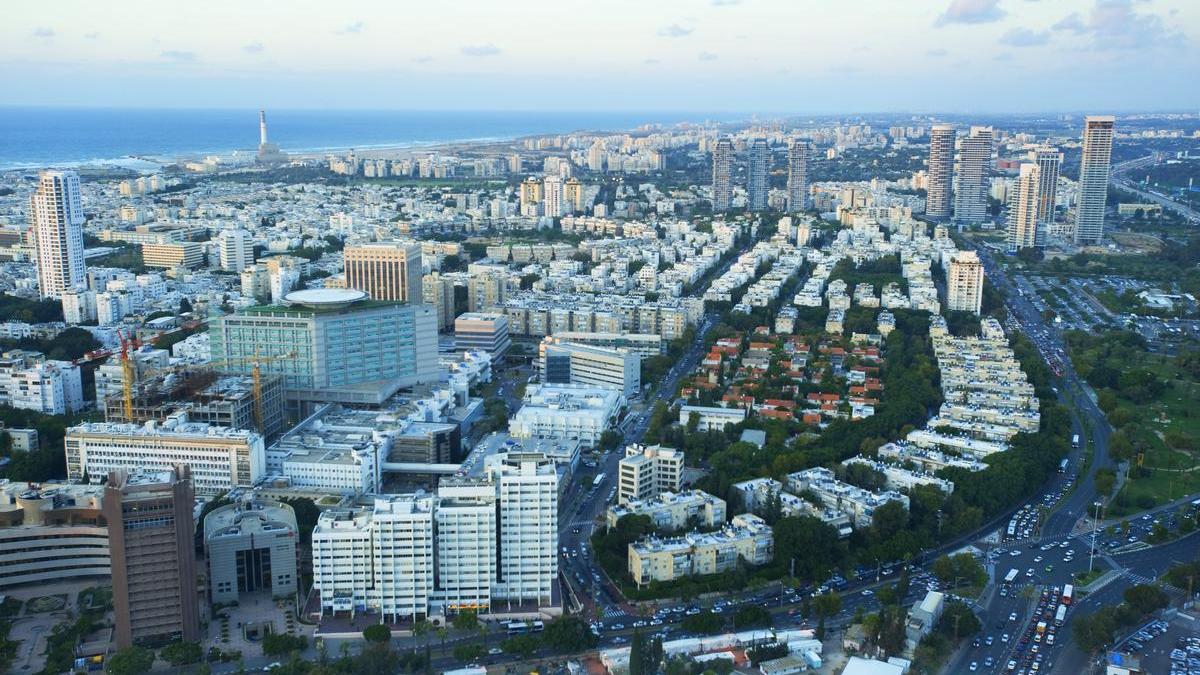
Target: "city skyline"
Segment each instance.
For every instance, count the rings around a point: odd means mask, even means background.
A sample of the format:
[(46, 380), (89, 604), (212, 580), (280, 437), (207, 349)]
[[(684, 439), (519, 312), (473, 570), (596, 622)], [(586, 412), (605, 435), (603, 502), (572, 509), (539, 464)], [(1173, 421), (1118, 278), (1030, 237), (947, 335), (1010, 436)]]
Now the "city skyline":
[[(1200, 102), (1194, 88), (1170, 86), (1189, 77), (1196, 63), (1200, 7), (1182, 1), (1086, 0), (1039, 4), (1025, 0), (929, 0), (896, 17), (883, 2), (867, 1), (848, 9), (820, 4), (717, 0), (713, 2), (667, 2), (650, 7), (621, 3), (524, 12), (481, 4), (472, 6), (468, 22), (457, 9), (423, 6), (419, 13), (396, 11), (383, 5), (288, 7), (288, 31), (273, 30), (285, 8), (269, 4), (253, 7), (222, 3), (164, 13), (149, 5), (129, 8), (140, 19), (133, 23), (84, 4), (17, 8), (0, 31), (0, 72), (9, 83), (0, 105), (322, 108), (343, 109), (647, 110), (827, 113), (851, 110), (974, 112), (1128, 110), (1149, 99), (1160, 109), (1194, 109)], [(565, 87), (520, 87), (530, 68), (566, 83)], [(812, 30), (797, 41), (791, 26), (851, 25), (854, 31)], [(45, 83), (71, 79), (73, 87), (50, 87)], [(1102, 77), (1108, 87), (1090, 85)]]

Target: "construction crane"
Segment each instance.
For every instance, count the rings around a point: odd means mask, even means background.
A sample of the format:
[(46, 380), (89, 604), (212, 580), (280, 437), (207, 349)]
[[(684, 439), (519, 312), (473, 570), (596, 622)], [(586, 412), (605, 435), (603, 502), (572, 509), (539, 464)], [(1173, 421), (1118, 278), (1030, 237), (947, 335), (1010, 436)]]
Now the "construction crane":
[(265, 436), (265, 430), (261, 375), (261, 364), (293, 359), (296, 355), (295, 352), (288, 352), (283, 354), (271, 356), (260, 356), (256, 348), (252, 363), (251, 370), (254, 412), (256, 427), (259, 433)]
[(136, 375), (134, 363), (130, 356), (130, 351), (135, 350), (140, 346), (136, 336), (130, 337), (118, 330), (117, 335), (120, 342), (120, 354), (123, 377), (123, 403), (125, 418), (129, 421), (133, 421), (133, 388)]

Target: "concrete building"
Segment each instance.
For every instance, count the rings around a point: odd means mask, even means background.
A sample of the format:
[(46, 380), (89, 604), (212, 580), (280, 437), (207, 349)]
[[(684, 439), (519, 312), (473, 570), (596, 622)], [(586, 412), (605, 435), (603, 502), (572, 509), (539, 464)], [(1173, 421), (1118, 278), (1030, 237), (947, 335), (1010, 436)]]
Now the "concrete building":
[(556, 340), (563, 342), (588, 345), (610, 349), (625, 349), (644, 359), (661, 355), (664, 347), (662, 335), (653, 334), (623, 333), (581, 331), (558, 331), (552, 334)]
[(709, 529), (720, 527), (726, 522), (726, 504), (723, 500), (700, 490), (691, 490), (679, 493), (673, 492), (662, 492), (647, 500), (631, 499), (619, 504), (610, 506), (606, 512), (606, 521), (609, 528), (615, 527), (620, 519), (627, 515), (644, 515), (650, 518), (655, 529), (659, 531), (678, 531), (702, 528)]
[(956, 190), (954, 194), (954, 219), (955, 223), (972, 225), (982, 223), (987, 218), (988, 196), (993, 147), (993, 127), (976, 126), (971, 128), (970, 134), (962, 139), (960, 143)]
[(396, 241), (363, 244), (346, 246), (343, 251), (346, 287), (364, 291), (374, 300), (418, 303), (423, 299), (422, 278), (422, 255), (420, 243), (413, 241)]
[(111, 573), (107, 528), (101, 512), (104, 487), (95, 485), (14, 482), (0, 478), (0, 589), (11, 586), (52, 583), (92, 577), (109, 577)]
[(641, 390), (640, 368), (641, 360), (638, 355), (622, 348), (613, 349), (566, 342), (554, 337), (545, 337), (539, 347), (538, 368), (544, 382), (552, 384), (576, 384), (609, 387), (619, 390), (628, 399), (639, 395)]
[(255, 262), (253, 239), (249, 232), (240, 228), (222, 230), (218, 238), (219, 264), (223, 270), (240, 273)]
[(939, 124), (932, 127), (930, 133), (930, 148), (927, 185), (926, 216), (932, 219), (947, 219), (951, 216), (953, 174), (955, 143), (955, 130), (952, 126)]
[(740, 561), (752, 566), (760, 566), (771, 561), (774, 553), (772, 528), (754, 514), (741, 514), (733, 518), (730, 523), (717, 532), (706, 533), (692, 532), (680, 537), (662, 538), (652, 537), (630, 544), (628, 548), (628, 571), (639, 588), (654, 581), (667, 582), (684, 577), (718, 574), (735, 569)]
[(787, 486), (790, 492), (796, 494), (810, 490), (828, 508), (843, 511), (852, 516), (856, 526), (861, 528), (870, 526), (875, 510), (887, 503), (893, 501), (900, 502), (907, 510), (909, 502), (908, 497), (893, 491), (874, 493), (845, 483), (835, 478), (832, 471), (822, 466), (788, 474)]
[(982, 264), (974, 251), (961, 251), (953, 255), (947, 275), (947, 309), (972, 312), (977, 315), (981, 313), (984, 272)]
[(910, 609), (906, 623), (906, 643), (909, 649), (915, 649), (922, 639), (933, 631), (944, 609), (945, 597), (943, 593), (935, 591), (928, 591), (924, 598)]
[(433, 307), (365, 300), (365, 293), (355, 290), (322, 289), (292, 292), (287, 297), (288, 306), (254, 307), (210, 322), (212, 359), (227, 363), (229, 371), (250, 372), (257, 361), (262, 372), (281, 375), (284, 379), (285, 395), (296, 418), (311, 411), (316, 403), (334, 402), (378, 405), (403, 387), (438, 379), (436, 316)]
[(509, 420), (509, 434), (520, 439), (538, 438), (576, 440), (585, 448), (596, 448), (604, 431), (613, 428), (619, 413), (626, 405), (626, 398), (617, 390), (606, 388), (566, 384), (532, 384), (527, 387), (522, 407)]
[(205, 556), (208, 564), (209, 601), (214, 604), (236, 602), (242, 594), (267, 593), (274, 598), (293, 599), (298, 589), (299, 569), (298, 529), (293, 507), (281, 502), (252, 499), (219, 507), (208, 514), (203, 523)]
[(191, 269), (198, 268), (204, 265), (205, 259), (203, 244), (199, 242), (185, 241), (170, 243), (144, 243), (141, 248), (144, 266), (168, 269), (184, 268)]
[(767, 209), (767, 198), (769, 191), (768, 175), (771, 156), (772, 155), (765, 139), (756, 139), (750, 144), (747, 183), (748, 207), (750, 211), (760, 211)]
[[(809, 150), (807, 141), (799, 139), (791, 139), (788, 146), (788, 172), (787, 176), (788, 210), (793, 213), (802, 211), (806, 208), (808, 199), (808, 191), (807, 168)], [(806, 236), (804, 241), (798, 241), (798, 245), (803, 245), (808, 242)]]
[(732, 180), (733, 148), (731, 140), (727, 138), (721, 138), (716, 144), (712, 154), (712, 207), (714, 212), (728, 211), (732, 204)]
[(484, 351), (491, 355), (494, 363), (503, 360), (511, 346), (508, 316), (502, 313), (470, 311), (460, 315), (454, 320), (455, 336), (455, 349), (460, 352), (475, 351)]
[(60, 298), (67, 291), (86, 287), (86, 269), (84, 259), (82, 227), (85, 221), (81, 198), (79, 177), (75, 171), (56, 171), (46, 170), (39, 173), (37, 190), (31, 195), (29, 213), (36, 251), (39, 289), (42, 298)]
[(1087, 116), (1084, 123), (1078, 192), (1078, 202), (1076, 207), (1074, 240), (1076, 244), (1091, 245), (1099, 244), (1104, 234), (1104, 223), (1115, 120), (1114, 116)]
[(685, 453), (675, 449), (658, 446), (644, 446), (635, 444), (626, 447), (625, 456), (618, 462), (618, 504), (625, 505), (634, 501), (647, 501), (663, 493), (678, 493), (682, 486), (682, 479), (685, 462)]
[(168, 470), (133, 473), (115, 471), (108, 473), (103, 502), (103, 514), (108, 527), (111, 558), (115, 635), (118, 649), (138, 644), (156, 644), (175, 640), (196, 641), (200, 639), (199, 603), (194, 550), (193, 490), (188, 466), (176, 466)]
[(702, 406), (684, 405), (680, 407), (679, 423), (686, 426), (694, 414), (698, 419), (697, 431), (722, 431), (728, 424), (738, 424), (746, 419), (747, 411), (743, 408), (708, 407)]
[(1038, 210), (1042, 202), (1039, 190), (1042, 184), (1039, 166), (1031, 163), (1023, 163), (1013, 191), (1010, 195), (1008, 211), (1008, 226), (1007, 240), (1009, 252), (1015, 252), (1025, 248), (1034, 248), (1045, 241), (1045, 236), (1039, 233), (1045, 225), (1040, 217)]
[(435, 307), (437, 314), (437, 324), (440, 330), (452, 329), (457, 315), (455, 303), (455, 286), (453, 280), (437, 272), (433, 272), (424, 276), (422, 280), (422, 303)]
[(486, 471), (497, 486), (499, 502), (499, 543), (498, 578), (493, 591), (494, 601), (502, 601), (509, 607), (525, 604), (547, 606), (555, 604), (558, 567), (558, 480), (553, 460), (537, 453), (505, 453), (489, 457)]
[(1035, 246), (1045, 246), (1045, 239), (1050, 227), (1055, 222), (1057, 199), (1057, 189), (1063, 157), (1062, 152), (1054, 147), (1042, 145), (1030, 151), (1030, 160), (1038, 167), (1038, 201), (1037, 210), (1039, 226), (1036, 231), (1038, 236)]
[(149, 422), (144, 425), (101, 423), (86, 423), (67, 429), (65, 440), (66, 465), (69, 479), (78, 481), (86, 478), (95, 483), (113, 471), (165, 470), (177, 465), (189, 465), (189, 491), (193, 482), (198, 493), (211, 495), (237, 487), (251, 487), (265, 472), (265, 457), (262, 437), (255, 432), (214, 426), (186, 421), (186, 415), (176, 415), (161, 423)]
[(507, 294), (507, 280), (505, 275), (492, 271), (487, 271), (476, 273), (471, 273), (467, 281), (468, 312), (482, 312), (499, 308), (504, 304)]
[(47, 360), (41, 352), (10, 350), (0, 355), (0, 403), (15, 408), (33, 410), (41, 413), (58, 415), (73, 414), (83, 409), (85, 403), (83, 395), (81, 373), (79, 367), (68, 361)]

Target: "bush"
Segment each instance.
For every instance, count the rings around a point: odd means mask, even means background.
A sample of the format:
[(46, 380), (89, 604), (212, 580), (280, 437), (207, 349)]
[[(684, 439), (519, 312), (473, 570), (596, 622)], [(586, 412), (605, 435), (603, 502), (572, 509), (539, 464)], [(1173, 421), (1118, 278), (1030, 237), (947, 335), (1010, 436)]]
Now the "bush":
[(203, 656), (203, 652), (199, 643), (192, 642), (176, 641), (164, 647), (160, 650), (160, 657), (175, 666), (190, 664), (199, 662)]
[(269, 633), (263, 638), (262, 645), (262, 651), (264, 655), (271, 656), (276, 656), (285, 655), (294, 651), (303, 651), (307, 646), (307, 637), (303, 636), (295, 636), (285, 633), (279, 634)]
[(709, 612), (703, 612), (699, 614), (686, 616), (681, 623), (681, 627), (684, 631), (706, 634), (710, 634), (720, 632), (724, 627), (725, 622), (721, 615)]
[(373, 643), (380, 644), (389, 642), (391, 638), (391, 631), (389, 627), (383, 624), (376, 624), (366, 628), (362, 632), (363, 638), (367, 641)]

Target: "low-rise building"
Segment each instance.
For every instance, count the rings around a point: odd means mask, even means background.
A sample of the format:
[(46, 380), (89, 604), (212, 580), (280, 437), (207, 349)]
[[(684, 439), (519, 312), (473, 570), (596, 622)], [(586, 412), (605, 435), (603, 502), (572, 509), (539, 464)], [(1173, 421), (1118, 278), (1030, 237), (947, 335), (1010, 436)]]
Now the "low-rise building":
[(621, 410), (625, 407), (626, 399), (620, 391), (608, 388), (569, 384), (543, 384), (527, 386), (522, 406), (509, 421), (509, 431), (512, 436), (523, 439), (534, 438), (555, 438), (579, 441), (584, 448), (593, 448), (598, 445), (602, 434), (613, 427)]
[(624, 348), (608, 348), (565, 342), (555, 337), (545, 337), (539, 347), (539, 359), (538, 366), (544, 382), (554, 384), (576, 384), (607, 387), (619, 390), (627, 399), (639, 395), (641, 390), (640, 367), (640, 356)]
[(290, 599), (295, 596), (299, 580), (297, 523), (292, 507), (281, 502), (252, 499), (219, 507), (208, 514), (203, 521), (204, 544), (209, 573), (208, 586), (212, 604), (236, 602), (242, 593), (269, 592), (272, 597)]
[(627, 515), (644, 515), (650, 518), (657, 531), (675, 531), (700, 528), (709, 529), (722, 526), (726, 519), (726, 508), (724, 500), (700, 490), (691, 490), (680, 493), (663, 492), (647, 500), (631, 499), (607, 509), (606, 520), (609, 528), (614, 527), (621, 518)]
[(909, 502), (906, 496), (894, 491), (875, 493), (848, 484), (836, 479), (832, 471), (824, 467), (815, 467), (788, 475), (788, 488), (792, 493), (811, 492), (828, 508), (846, 512), (851, 515), (857, 527), (866, 527), (871, 524), (873, 515), (876, 509), (891, 501), (897, 501), (907, 509)]
[(678, 537), (662, 538), (652, 537), (630, 544), (628, 548), (628, 571), (639, 588), (654, 581), (666, 582), (689, 576), (718, 574), (735, 569), (740, 560), (755, 567), (772, 561), (774, 551), (773, 530), (764, 520), (752, 514), (741, 514), (733, 518), (728, 525), (716, 532), (706, 533), (694, 532)]
[(731, 424), (737, 424), (745, 420), (747, 415), (746, 409), (742, 408), (711, 407), (705, 406), (684, 405), (680, 407), (679, 423), (686, 426), (693, 415), (697, 416), (697, 431), (723, 431), (725, 427)]
[(646, 501), (664, 492), (677, 492), (681, 489), (685, 458), (685, 453), (675, 449), (658, 446), (645, 446), (634, 444), (626, 447), (625, 456), (618, 462), (618, 503), (623, 505), (632, 500)]

